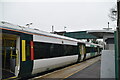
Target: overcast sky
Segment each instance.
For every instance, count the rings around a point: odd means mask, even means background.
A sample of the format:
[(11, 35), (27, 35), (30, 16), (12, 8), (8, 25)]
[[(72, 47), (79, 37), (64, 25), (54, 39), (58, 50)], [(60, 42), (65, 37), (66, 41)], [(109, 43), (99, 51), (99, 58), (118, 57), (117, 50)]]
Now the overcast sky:
[(97, 30), (107, 27), (107, 23), (110, 22), (110, 27), (114, 28), (115, 26), (108, 16), (110, 8), (114, 7), (116, 3), (115, 0), (77, 0), (48, 0), (50, 1), (46, 0), (30, 0), (22, 1), (24, 0), (19, 1), (11, 0), (13, 2), (8, 2), (8, 0), (0, 0), (3, 2), (1, 3), (0, 4), (0, 12), (2, 12), (2, 15), (1, 13), (0, 17), (2, 21), (6, 21), (14, 24), (18, 24), (24, 26), (28, 23), (32, 23), (31, 22), (34, 24), (30, 27), (37, 28), (44, 31), (51, 32), (51, 26), (54, 25), (54, 30), (57, 31), (62, 31), (64, 30), (64, 26), (66, 27), (65, 31), (73, 31), (92, 30)]

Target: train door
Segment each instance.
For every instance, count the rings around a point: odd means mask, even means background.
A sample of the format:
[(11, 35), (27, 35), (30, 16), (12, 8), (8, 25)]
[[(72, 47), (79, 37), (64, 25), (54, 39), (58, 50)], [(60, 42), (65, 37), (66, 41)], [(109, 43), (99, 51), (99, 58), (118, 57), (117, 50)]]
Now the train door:
[(85, 46), (83, 44), (79, 46), (80, 50), (81, 60), (82, 62), (85, 56)]
[(11, 77), (16, 76), (18, 75), (19, 67), (18, 68), (19, 64), (19, 54), (20, 48), (19, 50), (20, 42), (20, 37), (16, 35), (3, 33), (2, 36), (2, 77), (3, 79)]

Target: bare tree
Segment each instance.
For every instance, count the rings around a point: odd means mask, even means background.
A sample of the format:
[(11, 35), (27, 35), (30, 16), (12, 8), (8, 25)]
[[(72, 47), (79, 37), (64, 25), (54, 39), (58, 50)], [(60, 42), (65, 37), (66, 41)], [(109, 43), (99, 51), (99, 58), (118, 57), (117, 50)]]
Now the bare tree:
[(113, 21), (117, 21), (117, 6), (116, 5), (110, 9), (110, 11), (109, 15), (108, 15), (111, 20)]

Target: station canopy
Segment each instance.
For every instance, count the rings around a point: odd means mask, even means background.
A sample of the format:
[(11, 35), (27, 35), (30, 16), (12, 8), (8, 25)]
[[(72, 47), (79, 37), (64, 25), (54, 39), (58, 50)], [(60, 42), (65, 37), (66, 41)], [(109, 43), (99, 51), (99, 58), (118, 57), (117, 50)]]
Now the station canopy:
[(64, 37), (65, 36), (77, 39), (97, 39), (97, 37), (91, 34), (87, 33), (87, 31), (77, 31), (75, 32), (68, 32), (64, 33)]
[(110, 35), (114, 35), (114, 30), (87, 30), (87, 33), (97, 37), (99, 39), (103, 39), (104, 36)]
[(88, 30), (86, 31), (80, 31), (72, 32), (68, 32), (64, 33), (64, 37), (65, 36), (77, 39), (103, 39), (103, 36), (108, 35), (114, 35), (114, 30)]

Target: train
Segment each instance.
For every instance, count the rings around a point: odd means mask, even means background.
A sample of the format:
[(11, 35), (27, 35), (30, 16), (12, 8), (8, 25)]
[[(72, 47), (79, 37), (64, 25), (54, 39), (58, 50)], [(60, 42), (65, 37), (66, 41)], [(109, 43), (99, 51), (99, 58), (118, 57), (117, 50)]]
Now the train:
[(101, 52), (103, 48), (101, 45), (88, 42), (83, 42), (83, 41), (67, 37), (54, 34), (47, 32), (42, 31), (38, 29), (34, 29), (17, 25), (16, 25), (6, 22), (1, 21), (0, 24), (0, 31), (1, 31), (0, 35), (2, 36), (0, 40), (2, 41), (2, 79), (16, 78), (20, 78), (28, 76), (32, 76), (32, 75), (47, 71), (55, 69), (61, 67), (78, 62), (80, 62), (92, 57), (99, 55), (100, 55)]

